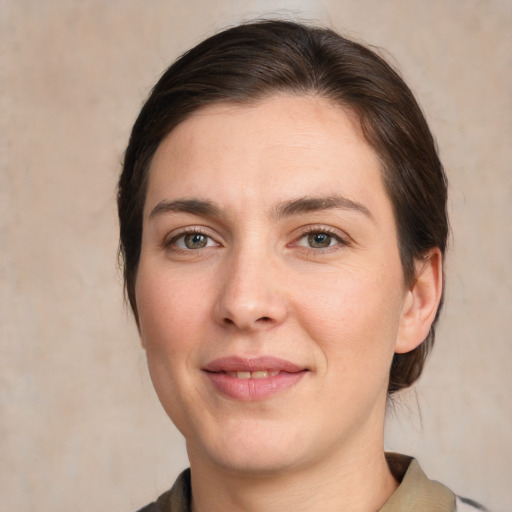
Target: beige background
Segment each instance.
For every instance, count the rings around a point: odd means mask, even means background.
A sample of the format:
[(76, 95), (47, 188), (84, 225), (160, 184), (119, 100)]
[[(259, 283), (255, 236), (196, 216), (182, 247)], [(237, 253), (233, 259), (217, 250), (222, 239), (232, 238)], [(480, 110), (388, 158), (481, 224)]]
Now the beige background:
[(390, 414), (387, 448), (417, 455), (428, 473), (460, 493), (485, 502), (496, 512), (511, 510), (512, 454), (512, 306), (511, 264), (512, 260), (512, 75), (512, 2), (508, 0), (363, 0), (285, 1), (185, 0), (0, 0), (0, 145), (0, 509), (18, 511), (133, 511), (166, 489), (186, 463), (183, 444), (155, 399), (133, 324), (122, 303), (120, 278), (116, 265), (117, 224), (114, 201), (116, 179), (129, 131), (145, 95), (164, 68), (181, 52), (219, 28), (260, 13), (283, 12), (328, 23), (346, 33), (388, 50), (421, 101), (437, 137), (450, 180), (453, 237), (449, 261), (447, 301), (435, 351), (417, 391), (405, 394)]

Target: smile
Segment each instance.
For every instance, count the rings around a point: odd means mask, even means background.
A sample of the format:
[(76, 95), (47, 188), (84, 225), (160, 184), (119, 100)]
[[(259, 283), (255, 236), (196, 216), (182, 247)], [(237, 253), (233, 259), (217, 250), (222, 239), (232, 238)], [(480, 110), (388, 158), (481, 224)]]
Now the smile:
[(279, 358), (269, 357), (250, 358), (228, 357), (215, 360), (208, 364), (203, 370), (214, 390), (227, 398), (244, 401), (255, 401), (267, 399), (283, 392), (293, 387), (300, 382), (309, 370), (300, 366)]

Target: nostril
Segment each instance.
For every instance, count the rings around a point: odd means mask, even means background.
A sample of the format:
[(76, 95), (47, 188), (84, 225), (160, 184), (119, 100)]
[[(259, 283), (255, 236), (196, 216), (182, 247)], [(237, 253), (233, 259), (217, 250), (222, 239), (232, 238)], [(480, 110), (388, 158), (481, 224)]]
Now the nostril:
[(267, 322), (271, 321), (270, 317), (264, 316), (266, 317), (262, 317), (257, 320), (263, 322)]

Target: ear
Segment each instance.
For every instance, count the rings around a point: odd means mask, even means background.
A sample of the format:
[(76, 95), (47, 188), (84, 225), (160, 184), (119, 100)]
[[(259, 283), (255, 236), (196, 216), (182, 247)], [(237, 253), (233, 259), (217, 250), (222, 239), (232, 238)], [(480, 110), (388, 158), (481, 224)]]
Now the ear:
[(442, 295), (443, 285), (443, 264), (441, 250), (434, 248), (422, 259), (415, 262), (416, 279), (412, 286), (407, 290), (402, 313), (395, 349), (395, 353), (406, 353), (411, 351), (421, 344), (426, 338), (435, 319)]

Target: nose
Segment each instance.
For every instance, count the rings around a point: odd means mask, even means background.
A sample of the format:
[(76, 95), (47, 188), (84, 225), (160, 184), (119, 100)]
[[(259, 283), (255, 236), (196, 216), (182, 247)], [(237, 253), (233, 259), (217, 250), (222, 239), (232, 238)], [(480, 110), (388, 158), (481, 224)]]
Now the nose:
[(245, 331), (254, 331), (270, 329), (282, 323), (286, 319), (288, 309), (285, 297), (282, 276), (270, 257), (262, 252), (253, 251), (249, 254), (238, 254), (226, 262), (225, 271), (219, 276), (221, 283), (215, 307), (216, 320), (224, 326), (236, 328)]

